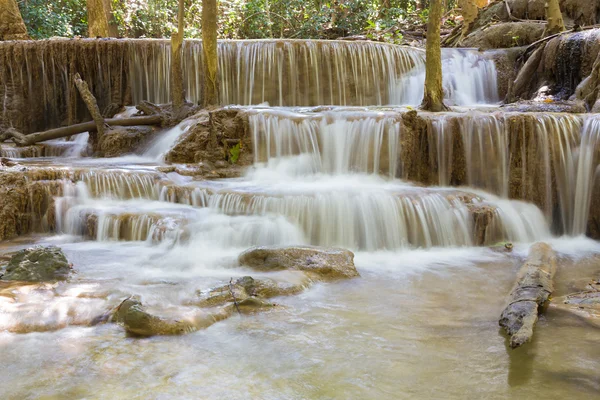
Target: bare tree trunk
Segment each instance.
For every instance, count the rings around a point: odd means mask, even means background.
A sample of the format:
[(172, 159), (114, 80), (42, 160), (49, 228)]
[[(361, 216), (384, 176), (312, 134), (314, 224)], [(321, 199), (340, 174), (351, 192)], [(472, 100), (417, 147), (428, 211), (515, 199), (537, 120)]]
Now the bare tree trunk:
[(171, 88), (172, 92), (171, 95), (173, 107), (177, 109), (181, 108), (185, 102), (185, 98), (183, 86), (182, 55), (182, 48), (184, 32), (184, 0), (179, 0), (178, 11), (178, 29), (177, 33), (173, 34), (171, 38), (172, 59), (171, 64)]
[(217, 71), (218, 67), (217, 26), (217, 0), (203, 0), (202, 19), (202, 35), (203, 49), (204, 71), (204, 82), (203, 105), (206, 107), (218, 104), (218, 92)]
[[(0, 131), (0, 142), (8, 139), (12, 137), (14, 142), (21, 146), (31, 145), (39, 142), (66, 137), (81, 133), (94, 131), (97, 127), (94, 121), (82, 123), (35, 133), (24, 135), (11, 128), (4, 131)], [(164, 119), (159, 115), (137, 117), (123, 118), (106, 119), (105, 123), (111, 126), (132, 126), (155, 125), (160, 125)]]
[(547, 25), (546, 24), (546, 28), (545, 35), (549, 35), (564, 31), (565, 27), (563, 19), (558, 0), (547, 0), (545, 4)]
[(90, 38), (101, 37), (109, 37), (109, 27), (105, 5), (104, 0), (87, 0), (88, 22), (88, 35)]
[(431, 0), (430, 4), (429, 17), (427, 28), (426, 57), (426, 75), (424, 93), (424, 98), (421, 107), (425, 110), (436, 112), (447, 110), (447, 108), (443, 102), (444, 95), (442, 83), (441, 43), (441, 38), (440, 33), (441, 29), (442, 7), (442, 0)]
[(470, 30), (471, 25), (476, 19), (478, 15), (478, 5), (476, 4), (476, 0), (458, 0), (458, 3), (461, 9), (461, 13), (463, 17), (462, 34), (463, 36), (467, 34)]
[(24, 23), (18, 6), (15, 0), (0, 0), (0, 41), (7, 40), (28, 40), (29, 38), (26, 27)]
[(76, 73), (73, 77), (74, 82), (92, 117), (96, 125), (96, 129), (98, 136), (98, 140), (102, 137), (104, 133), (104, 127), (105, 123), (94, 96), (91, 92), (87, 83), (81, 79), (80, 73)]
[(119, 36), (118, 29), (118, 25), (115, 19), (112, 9), (112, 0), (103, 0), (105, 9), (106, 16), (108, 23), (108, 27), (109, 37), (117, 37)]

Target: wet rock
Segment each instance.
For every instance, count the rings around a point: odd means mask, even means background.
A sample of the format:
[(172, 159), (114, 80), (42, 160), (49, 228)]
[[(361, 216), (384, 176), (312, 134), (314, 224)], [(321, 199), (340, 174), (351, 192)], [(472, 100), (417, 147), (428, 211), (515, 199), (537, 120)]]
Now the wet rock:
[(462, 45), (465, 47), (473, 47), (483, 49), (494, 49), (516, 47), (528, 45), (540, 39), (545, 29), (545, 24), (534, 22), (507, 22), (484, 27), (471, 33), (463, 40)]
[(549, 307), (555, 310), (565, 312), (575, 316), (583, 320), (592, 326), (600, 328), (600, 287), (594, 282), (588, 287), (592, 290), (567, 295), (551, 299)]
[(255, 279), (249, 276), (238, 279), (235, 281), (201, 294), (201, 299), (193, 304), (203, 307), (213, 307), (225, 305), (231, 303), (236, 303), (241, 310), (243, 306), (253, 311), (259, 308), (266, 308), (273, 307), (273, 304), (263, 300), (274, 297), (292, 295), (297, 294), (303, 291), (307, 285), (283, 282), (279, 282), (272, 279), (264, 278)]
[(192, 332), (198, 329), (198, 326), (192, 322), (167, 319), (153, 315), (147, 312), (140, 301), (133, 298), (129, 298), (122, 302), (115, 312), (112, 318), (113, 321), (122, 325), (129, 334), (146, 337), (160, 335), (180, 335)]
[(308, 274), (312, 277), (325, 280), (345, 278), (352, 278), (359, 275), (354, 265), (354, 254), (347, 250), (335, 248), (325, 248), (305, 246), (297, 247), (264, 247), (252, 248), (242, 253), (238, 259), (240, 265), (247, 266), (260, 271), (295, 270), (302, 271)]
[[(165, 158), (167, 162), (188, 164), (197, 163), (202, 163), (206, 168), (201, 169), (202, 176), (209, 179), (216, 178), (226, 178), (239, 177), (244, 171), (243, 167), (251, 165), (253, 161), (252, 148), (249, 132), (247, 115), (240, 109), (226, 107), (208, 112), (204, 110), (189, 118), (195, 121), (171, 150), (167, 153)], [(239, 153), (233, 158), (232, 149), (238, 145)]]
[(72, 268), (64, 254), (60, 248), (54, 246), (44, 247), (38, 246), (18, 251), (10, 260), (2, 277), (3, 280), (37, 282), (46, 281), (67, 280), (72, 271)]
[(140, 151), (146, 145), (150, 142), (156, 132), (156, 128), (151, 126), (134, 126), (132, 127), (116, 127), (105, 132), (99, 140), (96, 150), (104, 157), (115, 157)]

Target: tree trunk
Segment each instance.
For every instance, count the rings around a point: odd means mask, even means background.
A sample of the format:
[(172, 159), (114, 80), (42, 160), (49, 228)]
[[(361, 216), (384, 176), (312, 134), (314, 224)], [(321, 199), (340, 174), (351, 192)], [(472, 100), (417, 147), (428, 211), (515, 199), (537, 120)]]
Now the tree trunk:
[(185, 102), (185, 98), (183, 86), (182, 55), (182, 48), (184, 32), (184, 0), (179, 0), (178, 11), (178, 31), (172, 35), (171, 40), (172, 57), (171, 68), (171, 89), (172, 91), (171, 96), (174, 109), (178, 109), (182, 107)]
[(109, 26), (107, 17), (107, 13), (105, 7), (105, 0), (87, 0), (88, 22), (88, 35), (90, 38), (101, 37), (109, 37)]
[(119, 36), (118, 29), (118, 25), (115, 19), (112, 9), (112, 0), (103, 0), (105, 9), (106, 16), (108, 23), (108, 29), (109, 37), (117, 37)]
[(202, 19), (202, 35), (203, 51), (204, 73), (204, 82), (203, 105), (206, 107), (218, 104), (218, 92), (217, 71), (218, 67), (217, 26), (217, 0), (203, 0)]
[(378, 18), (384, 18), (386, 17), (391, 6), (390, 0), (380, 0), (380, 5), (379, 9)]
[(440, 33), (441, 29), (442, 7), (442, 0), (431, 0), (430, 5), (429, 18), (427, 28), (426, 57), (426, 73), (424, 93), (424, 98), (421, 106), (424, 110), (436, 112), (447, 110), (443, 102), (444, 95), (442, 83), (441, 43), (441, 38)]
[(73, 77), (74, 82), (92, 117), (96, 125), (96, 129), (98, 136), (98, 140), (102, 137), (104, 133), (104, 120), (97, 104), (96, 98), (94, 96), (91, 92), (87, 83), (81, 79), (80, 73), (76, 73)]
[(461, 13), (463, 17), (462, 34), (465, 35), (470, 31), (471, 24), (475, 21), (478, 15), (478, 5), (476, 4), (476, 0), (458, 0), (458, 3), (461, 9)]
[[(93, 131), (98, 127), (94, 121), (93, 121), (52, 129), (51, 130), (24, 135), (10, 128), (3, 132), (0, 132), (0, 141), (6, 140), (12, 137), (14, 142), (21, 146), (26, 146), (45, 141), (66, 137), (85, 132)], [(159, 115), (137, 117), (106, 119), (105, 123), (111, 126), (132, 126), (155, 125), (160, 125), (164, 119)]]
[(0, 0), (0, 41), (7, 40), (28, 40), (29, 38), (26, 27), (24, 23), (18, 6), (16, 0)]
[(546, 28), (545, 35), (549, 35), (564, 31), (565, 27), (563, 19), (558, 0), (547, 0), (545, 5), (546, 13), (546, 17), (547, 23)]

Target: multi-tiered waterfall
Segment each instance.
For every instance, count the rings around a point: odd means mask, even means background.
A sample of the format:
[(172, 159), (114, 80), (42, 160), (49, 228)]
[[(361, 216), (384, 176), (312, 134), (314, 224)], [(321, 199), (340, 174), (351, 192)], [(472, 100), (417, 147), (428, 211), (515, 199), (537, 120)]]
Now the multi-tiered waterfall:
[[(0, 238), (33, 232), (0, 248), (14, 250), (30, 242), (61, 245), (77, 272), (69, 282), (25, 285), (0, 281), (0, 343), (6, 344), (1, 360), (13, 364), (3, 398), (61, 397), (156, 397), (176, 386), (182, 397), (238, 398), (430, 398), (432, 377), (447, 376), (442, 397), (463, 399), (477, 380), (481, 397), (575, 396), (566, 383), (573, 372), (594, 373), (599, 369), (596, 353), (569, 363), (566, 372), (553, 370), (562, 363), (536, 349), (536, 385), (510, 385), (512, 369), (529, 367), (508, 356), (497, 333), (497, 317), (515, 270), (514, 258), (498, 243), (513, 242), (518, 257), (531, 241), (548, 240), (563, 254), (563, 271), (577, 267), (577, 258), (599, 248), (579, 235), (600, 235), (599, 178), (600, 119), (597, 115), (502, 111), (496, 66), (487, 54), (469, 49), (443, 50), (444, 87), (452, 112), (432, 113), (414, 110), (422, 98), (425, 53), (418, 49), (369, 42), (271, 40), (219, 42), (220, 97), (226, 109), (203, 112), (157, 134), (153, 141), (120, 158), (106, 159), (90, 157), (96, 144), (87, 134), (23, 148), (2, 144), (0, 180), (12, 189), (4, 192), (11, 203), (0, 224)], [(41, 43), (0, 43), (0, 95), (3, 100), (1, 122), (30, 132), (84, 119), (85, 110), (70, 86), (69, 75), (78, 70), (90, 84), (101, 106), (147, 101), (169, 102), (170, 47), (166, 40), (53, 40)], [(295, 298), (277, 298), (266, 316), (233, 318), (201, 332), (179, 338), (123, 339), (122, 331), (110, 325), (96, 325), (107, 312), (121, 307), (123, 300), (136, 295), (154, 313), (186, 322), (202, 313), (194, 302), (210, 288), (226, 285), (247, 274), (289, 284), (308, 285), (295, 271), (257, 272), (238, 267), (238, 253), (256, 245), (309, 245), (345, 247), (354, 251), (361, 278), (341, 284), (321, 285)], [(200, 41), (186, 41), (183, 59), (187, 100), (202, 101), (202, 55)], [(552, 318), (563, 322), (554, 332), (540, 335), (536, 345), (556, 352), (577, 350), (572, 319)], [(179, 145), (197, 164), (169, 165), (165, 162)], [(592, 389), (581, 389), (589, 380), (575, 380), (581, 393), (597, 390), (596, 380), (589, 378)], [(84, 384), (72, 385), (74, 376), (85, 375)], [(231, 157), (233, 149), (242, 152), (239, 160)], [(234, 178), (222, 178), (231, 172), (243, 171)], [(587, 259), (586, 272), (596, 267)]]

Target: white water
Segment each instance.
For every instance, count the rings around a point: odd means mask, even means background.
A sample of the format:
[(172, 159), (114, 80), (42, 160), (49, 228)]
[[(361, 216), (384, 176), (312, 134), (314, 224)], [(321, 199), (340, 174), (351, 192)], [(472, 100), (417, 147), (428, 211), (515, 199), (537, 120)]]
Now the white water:
[(160, 162), (163, 161), (166, 154), (176, 143), (181, 136), (189, 130), (192, 121), (186, 120), (173, 127), (157, 134), (157, 138), (150, 144), (142, 156), (151, 160)]
[[(267, 103), (273, 106), (363, 105), (419, 105), (423, 96), (424, 70), (424, 52), (418, 49), (373, 42), (280, 40), (219, 41), (220, 98), (222, 104), (254, 105)], [(495, 63), (477, 51), (467, 50), (443, 49), (444, 88), (448, 102), (453, 105), (495, 104), (499, 101)], [(169, 103), (170, 47), (169, 42), (156, 41), (131, 49), (131, 71), (134, 103), (145, 100), (157, 103)], [(202, 51), (200, 42), (187, 40), (184, 44), (183, 70), (187, 71), (185, 82), (187, 98), (193, 102), (200, 102), (202, 97)]]
[[(469, 50), (444, 49), (442, 53), (442, 75), (446, 104), (457, 106), (469, 106), (483, 104), (496, 104), (500, 102), (498, 91), (497, 74), (494, 62), (478, 52)], [(409, 73), (402, 76), (395, 85), (398, 87), (392, 93), (390, 104), (417, 106), (421, 104), (424, 96), (425, 68), (424, 63), (420, 63)]]

